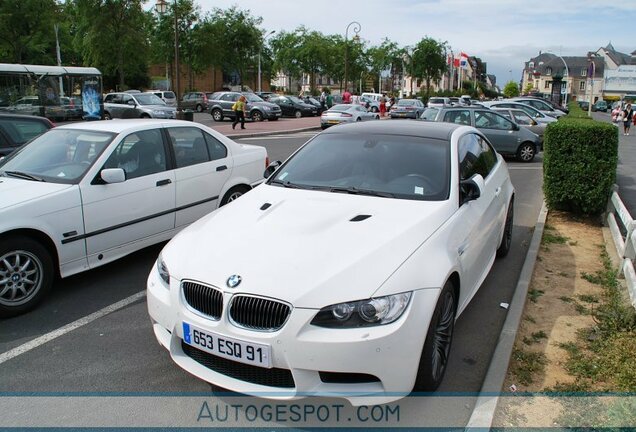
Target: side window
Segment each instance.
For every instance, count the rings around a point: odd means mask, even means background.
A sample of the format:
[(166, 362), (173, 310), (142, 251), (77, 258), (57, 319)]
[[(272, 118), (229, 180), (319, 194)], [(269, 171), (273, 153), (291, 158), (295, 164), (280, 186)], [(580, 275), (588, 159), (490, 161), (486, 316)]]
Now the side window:
[(207, 144), (208, 149), (211, 159), (211, 160), (215, 160), (222, 159), (227, 157), (227, 148), (220, 141), (209, 134), (205, 133), (204, 134)]
[(233, 100), (231, 98), (231, 94), (226, 94), (222, 95), (220, 99), (224, 101), (229, 101)]
[(482, 137), (475, 134), (467, 134), (461, 138), (458, 146), (459, 154), (459, 167), (460, 181), (469, 179), (476, 174), (480, 174), (483, 178), (487, 177), (497, 162), (497, 158), (496, 154), (490, 145)]
[(167, 130), (174, 150), (177, 168), (181, 168), (201, 163), (209, 162), (210, 158), (203, 133), (200, 129), (191, 127), (185, 127), (181, 128), (168, 128)]
[(520, 125), (532, 125), (533, 122), (531, 118), (525, 112), (521, 111), (513, 111), (514, 119), (514, 121)]
[(143, 131), (135, 132), (125, 137), (110, 156), (103, 168), (122, 168), (126, 173), (126, 178), (131, 179), (164, 171), (166, 170), (166, 155), (162, 135), (160, 129), (153, 129)]
[(470, 112), (467, 110), (452, 110), (445, 113), (443, 122), (446, 122), (465, 125), (471, 125), (470, 116)]
[(133, 101), (132, 97), (129, 95), (122, 95), (120, 104), (121, 103), (123, 104), (127, 104), (131, 101)]
[(475, 126), (479, 128), (483, 128), (503, 130), (512, 130), (513, 126), (512, 122), (492, 112), (476, 111), (475, 114)]
[(104, 100), (104, 103), (110, 103), (114, 101), (116, 95), (110, 94), (109, 95), (108, 94)]

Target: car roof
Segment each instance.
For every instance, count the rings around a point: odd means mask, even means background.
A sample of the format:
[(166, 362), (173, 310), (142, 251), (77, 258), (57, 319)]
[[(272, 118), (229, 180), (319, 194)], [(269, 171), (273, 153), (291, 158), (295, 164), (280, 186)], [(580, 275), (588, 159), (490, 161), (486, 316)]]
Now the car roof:
[(414, 120), (406, 120), (404, 121), (382, 121), (360, 122), (339, 125), (335, 128), (330, 128), (320, 133), (322, 134), (358, 134), (373, 135), (380, 134), (414, 136), (444, 140), (448, 140), (454, 131), (459, 128), (466, 126), (452, 123), (436, 122), (429, 122)]
[(38, 121), (49, 124), (51, 123), (49, 120), (43, 117), (32, 115), (15, 114), (7, 113), (0, 113), (0, 119), (4, 119), (27, 120), (33, 120)]
[(117, 133), (121, 133), (131, 129), (153, 125), (156, 127), (160, 127), (164, 125), (175, 126), (192, 126), (197, 124), (189, 121), (157, 119), (115, 119), (113, 120), (107, 120), (84, 122), (71, 123), (58, 126), (56, 129), (63, 129), (86, 130), (106, 132)]

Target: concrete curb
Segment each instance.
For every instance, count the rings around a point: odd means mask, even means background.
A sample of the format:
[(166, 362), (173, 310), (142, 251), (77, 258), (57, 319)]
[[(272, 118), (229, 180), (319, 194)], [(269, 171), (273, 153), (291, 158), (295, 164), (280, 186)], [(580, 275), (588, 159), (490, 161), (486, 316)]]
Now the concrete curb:
[[(264, 136), (284, 134), (291, 134), (295, 133), (308, 131), (319, 130), (321, 126), (311, 126), (313, 127), (308, 127), (293, 129), (274, 131), (270, 131), (247, 133), (240, 133), (236, 134), (226, 135), (228, 138), (235, 139), (247, 138)], [(223, 133), (219, 131), (217, 132)]]
[(487, 395), (479, 396), (465, 430), (482, 430), (491, 428), (499, 396), (492, 395), (501, 393), (517, 333), (523, 313), (529, 287), (536, 262), (541, 242), (548, 210), (544, 202), (537, 221), (531, 241), (512, 300), (485, 378), (480, 392)]

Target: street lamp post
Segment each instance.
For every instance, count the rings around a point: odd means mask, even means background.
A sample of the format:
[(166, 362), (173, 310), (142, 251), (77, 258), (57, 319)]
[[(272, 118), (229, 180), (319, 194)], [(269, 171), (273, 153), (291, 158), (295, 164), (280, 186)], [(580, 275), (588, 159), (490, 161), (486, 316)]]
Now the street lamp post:
[(353, 30), (355, 33), (354, 39), (358, 39), (358, 34), (361, 29), (361, 25), (357, 21), (353, 21), (347, 25), (345, 35), (345, 55), (344, 72), (344, 76), (345, 92), (348, 87), (348, 35), (349, 28), (353, 25)]
[[(180, 111), (180, 82), (179, 59), (179, 36), (178, 27), (177, 4), (176, 0), (174, 0), (173, 4), (174, 20), (175, 42), (175, 90), (174, 88), (177, 104), (177, 111)], [(162, 15), (166, 13), (167, 11), (168, 4), (166, 0), (157, 0), (155, 7), (158, 13)]]
[[(262, 45), (259, 49), (258, 60), (258, 89), (259, 93), (262, 92), (262, 88), (261, 67), (261, 61)], [(273, 30), (272, 30), (263, 37), (263, 43), (264, 45), (266, 39), (277, 31)]]
[(588, 60), (590, 61), (590, 64), (588, 68), (588, 75), (590, 78), (590, 95), (588, 105), (588, 116), (591, 116), (591, 114), (593, 95), (594, 78), (595, 70), (595, 64), (592, 57), (591, 56)]

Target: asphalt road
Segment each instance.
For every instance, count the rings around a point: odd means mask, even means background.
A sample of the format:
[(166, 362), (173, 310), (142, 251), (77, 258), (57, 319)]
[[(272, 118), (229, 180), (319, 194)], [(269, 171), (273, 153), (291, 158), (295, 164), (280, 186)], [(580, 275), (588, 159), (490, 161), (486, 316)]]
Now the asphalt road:
[[(0, 392), (171, 392), (209, 392), (210, 386), (184, 372), (171, 361), (167, 352), (156, 343), (146, 309), (145, 298), (8, 360), (2, 362), (1, 354), (145, 289), (145, 280), (162, 246), (158, 245), (134, 254), (107, 266), (56, 282), (52, 293), (39, 308), (27, 314), (0, 322)], [(511, 251), (505, 259), (497, 260), (490, 274), (469, 306), (458, 320), (448, 369), (439, 393), (479, 392), (506, 313), (499, 303), (510, 303), (542, 203), (542, 163), (540, 154), (532, 164), (508, 161), (513, 183), (516, 189), (515, 218)], [(263, 145), (267, 148), (270, 160), (283, 160), (309, 138), (312, 132), (238, 140), (244, 143)], [(471, 402), (444, 410), (444, 404), (430, 403), (422, 406), (417, 415), (447, 424), (468, 421), (472, 408)]]

